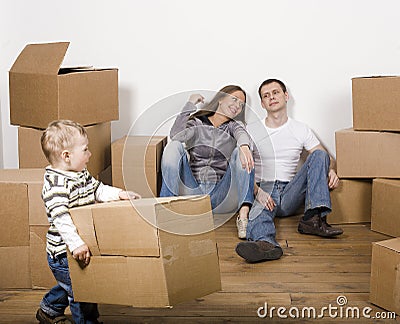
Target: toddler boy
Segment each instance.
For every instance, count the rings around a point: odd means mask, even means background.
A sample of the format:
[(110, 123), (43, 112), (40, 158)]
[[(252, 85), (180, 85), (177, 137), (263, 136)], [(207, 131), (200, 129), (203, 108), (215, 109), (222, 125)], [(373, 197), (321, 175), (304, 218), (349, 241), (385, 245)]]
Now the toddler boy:
[(50, 123), (42, 135), (41, 140), (42, 149), (50, 164), (45, 171), (42, 196), (50, 225), (47, 235), (47, 243), (46, 248), (49, 267), (52, 271), (57, 283), (43, 298), (36, 316), (40, 323), (71, 323), (64, 315), (65, 308), (69, 306), (75, 324), (84, 324), (98, 323), (99, 312), (98, 314), (97, 304), (77, 302), (74, 301), (67, 259), (67, 246), (74, 258), (85, 265), (89, 264), (91, 254), (89, 248), (78, 234), (69, 213), (69, 208), (95, 203), (95, 201), (103, 202), (122, 199), (136, 199), (141, 198), (139, 194), (106, 185), (92, 177), (86, 168), (91, 154), (88, 147), (88, 139), (86, 131), (80, 124), (67, 120), (58, 120)]

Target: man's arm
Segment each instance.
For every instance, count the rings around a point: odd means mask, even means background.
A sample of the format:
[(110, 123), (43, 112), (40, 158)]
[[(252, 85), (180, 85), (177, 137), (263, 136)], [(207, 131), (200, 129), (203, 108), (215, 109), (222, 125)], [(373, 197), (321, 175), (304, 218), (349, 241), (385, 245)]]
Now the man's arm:
[(321, 150), (327, 152), (330, 158), (330, 166), (328, 174), (328, 183), (329, 189), (335, 189), (338, 187), (339, 183), (339, 179), (336, 173), (336, 161), (329, 153), (321, 144), (319, 144), (314, 147), (307, 152), (310, 154), (317, 150)]

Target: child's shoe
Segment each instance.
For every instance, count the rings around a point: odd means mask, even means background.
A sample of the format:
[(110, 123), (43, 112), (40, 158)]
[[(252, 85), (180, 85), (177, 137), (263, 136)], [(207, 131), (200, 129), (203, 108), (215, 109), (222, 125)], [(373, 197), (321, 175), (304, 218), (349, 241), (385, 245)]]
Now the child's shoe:
[(72, 322), (65, 316), (64, 315), (53, 317), (44, 312), (41, 308), (39, 308), (36, 314), (36, 318), (40, 323), (41, 324), (72, 324)]

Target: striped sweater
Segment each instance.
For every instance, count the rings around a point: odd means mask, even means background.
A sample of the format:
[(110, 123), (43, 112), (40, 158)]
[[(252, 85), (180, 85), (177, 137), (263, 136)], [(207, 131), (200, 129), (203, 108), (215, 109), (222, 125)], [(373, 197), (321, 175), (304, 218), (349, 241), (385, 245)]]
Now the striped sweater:
[(44, 183), (42, 193), (42, 197), (50, 226), (47, 235), (47, 240), (46, 251), (51, 255), (56, 256), (65, 253), (67, 246), (71, 252), (84, 243), (78, 234), (75, 226), (73, 223), (69, 213), (69, 209), (74, 207), (92, 204), (98, 201), (105, 201), (118, 200), (121, 189), (105, 185), (91, 176), (87, 170), (80, 172), (74, 172), (64, 171), (47, 167), (44, 177)]

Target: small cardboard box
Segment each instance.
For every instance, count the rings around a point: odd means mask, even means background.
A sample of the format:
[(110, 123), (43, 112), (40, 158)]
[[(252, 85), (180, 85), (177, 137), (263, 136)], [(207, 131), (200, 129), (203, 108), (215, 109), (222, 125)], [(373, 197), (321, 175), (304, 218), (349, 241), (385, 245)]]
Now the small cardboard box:
[(39, 226), (30, 226), (30, 240), (29, 255), (31, 274), (31, 278), (32, 288), (35, 289), (49, 288), (53, 287), (57, 283), (48, 265), (47, 259), (46, 244), (46, 235), (50, 225), (45, 226), (41, 225)]
[(400, 316), (400, 283), (399, 279), (400, 250), (400, 237), (388, 240), (372, 243), (371, 279), (370, 284), (370, 302), (387, 310), (395, 312)]
[(167, 137), (163, 136), (126, 136), (117, 140), (112, 143), (112, 174), (113, 186), (137, 192), (143, 197), (149, 198), (158, 196), (161, 186), (161, 161), (163, 150), (167, 143)]
[(31, 282), (29, 260), (29, 246), (14, 246), (10, 247), (0, 247), (0, 288), (13, 289), (17, 288), (30, 289), (31, 287)]
[(371, 223), (371, 230), (391, 236), (396, 237), (400, 236), (400, 216), (399, 212), (400, 208), (400, 180), (388, 179), (374, 179), (372, 187), (372, 200)]
[(361, 77), (352, 79), (353, 118), (353, 126), (355, 130), (400, 131), (400, 76), (387, 76), (385, 77)]
[[(111, 123), (109, 122), (88, 126), (85, 127), (88, 135), (89, 143), (89, 149), (92, 155), (87, 166), (90, 173), (95, 177), (96, 177), (111, 164)], [(19, 163), (19, 168), (44, 168), (50, 164), (46, 159), (41, 147), (41, 138), (43, 131), (42, 129), (29, 128), (25, 127), (18, 127), (18, 141)]]
[[(97, 204), (71, 209), (71, 215), (80, 235), (89, 247), (93, 256), (88, 266), (82, 269), (77, 262), (69, 254), (69, 266), (75, 300), (83, 302), (91, 302), (111, 304), (130, 305), (137, 307), (165, 307), (206, 295), (221, 289), (220, 273), (212, 213), (209, 196), (192, 196), (188, 197), (146, 198), (131, 202), (125, 201)], [(150, 224), (158, 224), (157, 228)]]
[(4, 169), (0, 171), (0, 199), (1, 203), (0, 214), (0, 246), (29, 246), (29, 224), (49, 225), (41, 195), (43, 184), (44, 169)]
[(346, 129), (335, 132), (336, 144), (337, 173), (340, 178), (374, 178), (378, 177), (393, 178), (400, 178), (400, 133), (364, 131), (355, 131), (351, 129)]
[(68, 68), (60, 68), (70, 42), (58, 42), (60, 43), (30, 44), (25, 47), (16, 60), (9, 72), (10, 118), (11, 124), (44, 129), (51, 121), (59, 119), (70, 119), (85, 125), (90, 125), (119, 119), (118, 104), (118, 69)]
[(332, 208), (332, 212), (328, 216), (328, 222), (332, 224), (359, 223), (371, 221), (371, 210), (372, 188), (372, 180), (340, 179), (339, 187), (330, 192)]

